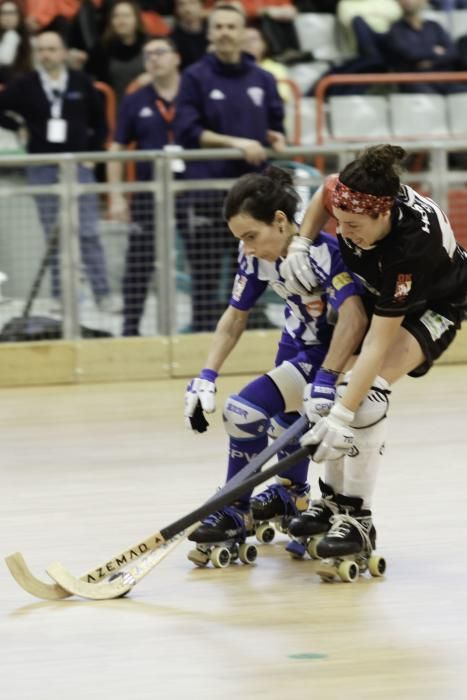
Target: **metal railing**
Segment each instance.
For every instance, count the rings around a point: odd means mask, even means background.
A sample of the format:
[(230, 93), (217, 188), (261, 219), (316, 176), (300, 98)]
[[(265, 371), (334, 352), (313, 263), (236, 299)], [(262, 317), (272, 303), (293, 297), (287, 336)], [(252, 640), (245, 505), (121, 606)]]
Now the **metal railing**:
[[(50, 186), (36, 186), (15, 182), (2, 177), (0, 183), (0, 205), (19, 197), (33, 198), (38, 195), (56, 195), (60, 200), (59, 253), (61, 277), (62, 327), (64, 339), (78, 339), (81, 335), (80, 296), (81, 272), (78, 202), (81, 195), (92, 193), (101, 196), (101, 219), (107, 218), (105, 196), (112, 192), (119, 192), (129, 195), (145, 192), (152, 196), (155, 214), (154, 237), (155, 237), (157, 290), (155, 297), (157, 320), (157, 334), (168, 336), (181, 331), (177, 326), (177, 274), (175, 262), (177, 249), (176, 202), (179, 195), (201, 191), (226, 191), (232, 184), (233, 180), (191, 180), (177, 179), (172, 171), (172, 161), (180, 158), (186, 161), (200, 160), (241, 159), (243, 154), (233, 149), (206, 149), (171, 153), (163, 151), (144, 151), (41, 155), (0, 156), (0, 174), (13, 169), (17, 172), (33, 166), (44, 165), (58, 165), (58, 183)], [(447, 210), (449, 190), (455, 184), (465, 187), (467, 180), (467, 171), (449, 171), (447, 150), (467, 151), (467, 140), (448, 144), (444, 141), (403, 144), (409, 152), (426, 151), (429, 155), (429, 168), (422, 172), (406, 173), (405, 181), (420, 183)], [(124, 182), (118, 185), (103, 183), (84, 184), (77, 180), (76, 166), (83, 162), (106, 163), (115, 159), (123, 163), (131, 161), (150, 162), (157, 173), (157, 178), (147, 182)], [(308, 148), (292, 147), (280, 154), (269, 152), (271, 158), (313, 163), (317, 156), (332, 157), (339, 168), (354, 157), (365, 144), (346, 144), (338, 143)], [(19, 207), (16, 219), (14, 214), (0, 225), (14, 230), (21, 216)], [(320, 184), (321, 178), (312, 177), (309, 181), (300, 180), (300, 185), (306, 184), (313, 188)], [(0, 269), (8, 275), (15, 275), (14, 269), (4, 269), (0, 262)], [(29, 249), (17, 251), (18, 259), (29, 254)], [(2, 324), (7, 320), (4, 309)], [(0, 260), (3, 259), (0, 238)], [(462, 230), (460, 238), (467, 234)]]

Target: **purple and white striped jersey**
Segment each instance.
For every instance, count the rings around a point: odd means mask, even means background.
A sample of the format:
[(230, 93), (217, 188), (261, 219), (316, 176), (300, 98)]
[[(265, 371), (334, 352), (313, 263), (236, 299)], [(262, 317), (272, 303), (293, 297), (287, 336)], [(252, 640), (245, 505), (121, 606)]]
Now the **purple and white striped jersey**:
[(309, 256), (312, 267), (320, 285), (313, 294), (302, 296), (289, 293), (279, 271), (282, 258), (270, 262), (251, 256), (244, 255), (243, 244), (240, 244), (239, 265), (233, 286), (230, 305), (244, 311), (251, 309), (269, 285), (285, 302), (284, 316), (285, 320), (284, 329), (293, 339), (306, 345), (329, 344), (339, 307), (349, 296), (364, 295), (364, 289), (358, 280), (354, 279), (345, 266), (342, 260), (337, 240), (329, 234), (320, 233), (310, 248)]

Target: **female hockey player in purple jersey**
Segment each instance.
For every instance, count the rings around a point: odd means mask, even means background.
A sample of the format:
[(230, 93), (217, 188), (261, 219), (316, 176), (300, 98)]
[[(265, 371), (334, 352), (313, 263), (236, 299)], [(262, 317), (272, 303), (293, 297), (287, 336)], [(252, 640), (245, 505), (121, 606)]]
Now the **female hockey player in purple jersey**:
[[(294, 220), (300, 199), (293, 188), (291, 175), (279, 168), (271, 167), (262, 174), (243, 175), (232, 188), (225, 201), (224, 214), (232, 233), (240, 242), (239, 265), (229, 305), (218, 323), (204, 369), (189, 383), (185, 397), (185, 416), (193, 431), (204, 431), (206, 424), (203, 414), (215, 411), (216, 378), (223, 364), (245, 329), (249, 312), (268, 285), (285, 300), (285, 322), (276, 357), (275, 368), (246, 385), (238, 394), (229, 396), (224, 407), (224, 425), (229, 438), (227, 481), (268, 445), (268, 436), (276, 437), (298, 418), (297, 411), (303, 407), (303, 392), (306, 385), (313, 382), (308, 399), (328, 410), (334, 401), (336, 380), (361, 342), (367, 326), (367, 317), (360, 296), (364, 291), (348, 272), (343, 264), (335, 237), (321, 233), (309, 249), (309, 261), (315, 277), (313, 287), (303, 294), (287, 293), (281, 273), (281, 265), (290, 243), (299, 231)], [(253, 531), (253, 523), (293, 516), (306, 509), (309, 501), (307, 479), (308, 459), (283, 474), (280, 480), (250, 500), (247, 494), (244, 499), (206, 519), (189, 539), (199, 543), (218, 543), (237, 538), (241, 540)], [(298, 440), (281, 453), (280, 457), (299, 449)]]
[[(301, 236), (295, 238), (281, 267), (289, 293), (304, 293), (315, 285), (315, 270), (309, 259), (310, 239), (323, 236), (319, 231), (330, 215), (337, 219), (337, 236), (342, 257), (346, 265), (365, 285), (367, 293), (363, 299), (371, 320), (361, 351), (352, 369), (337, 392), (338, 399), (327, 416), (321, 418), (302, 439), (302, 444), (313, 444), (318, 446), (313, 458), (317, 461), (334, 460), (335, 468), (326, 471), (322, 502), (291, 522), (290, 531), (296, 537), (328, 532), (317, 544), (315, 551), (319, 557), (334, 558), (356, 554), (369, 542), (374, 547), (375, 532), (371, 512), (371, 498), (377, 473), (377, 460), (369, 459), (361, 445), (382, 442), (389, 386), (406, 374), (415, 377), (423, 376), (454, 339), (460, 325), (467, 292), (467, 254), (457, 243), (447, 217), (435, 202), (400, 183), (401, 164), (406, 153), (399, 146), (379, 145), (367, 149), (338, 175), (330, 176), (312, 198), (301, 228)], [(309, 401), (310, 415), (315, 416), (313, 401)], [(376, 387), (377, 392), (368, 394), (370, 387)]]

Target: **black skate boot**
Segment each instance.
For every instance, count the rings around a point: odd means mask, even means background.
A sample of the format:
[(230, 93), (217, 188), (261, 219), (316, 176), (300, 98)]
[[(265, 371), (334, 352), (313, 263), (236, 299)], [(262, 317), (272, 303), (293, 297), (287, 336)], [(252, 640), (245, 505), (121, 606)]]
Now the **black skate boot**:
[(373, 576), (382, 576), (386, 568), (385, 559), (372, 554), (376, 544), (376, 531), (372, 521), (372, 515), (370, 510), (362, 509), (363, 502), (361, 498), (345, 496), (338, 494), (335, 499), (339, 507), (339, 512), (331, 517), (331, 526), (328, 532), (316, 545), (316, 554), (321, 560), (317, 568), (317, 572), (323, 580), (331, 580), (337, 575), (344, 581), (354, 581), (362, 573), (368, 569)]
[(279, 530), (283, 532), (287, 531), (288, 523), (291, 518), (296, 517), (308, 507), (310, 484), (294, 484), (288, 479), (276, 477), (276, 483), (270, 485), (262, 492), (250, 500), (252, 514), (256, 527), (256, 538), (261, 542), (269, 543), (274, 539), (275, 533), (272, 523), (276, 523)]
[(308, 510), (304, 512), (297, 517), (292, 518), (289, 524), (288, 532), (292, 539), (285, 548), (294, 558), (302, 558), (307, 551), (312, 558), (316, 558), (316, 546), (321, 537), (331, 528), (331, 517), (338, 512), (339, 508), (335, 498), (334, 490), (319, 478), (319, 484), (322, 496), (322, 498), (311, 502)]
[(256, 545), (246, 544), (246, 538), (254, 533), (254, 528), (250, 510), (242, 508), (238, 505), (233, 505), (224, 508), (207, 517), (197, 529), (187, 538), (198, 546), (188, 553), (188, 558), (198, 566), (202, 567), (207, 565), (209, 561), (217, 568), (225, 568), (232, 562), (238, 559), (244, 563), (250, 564), (255, 561), (257, 554)]

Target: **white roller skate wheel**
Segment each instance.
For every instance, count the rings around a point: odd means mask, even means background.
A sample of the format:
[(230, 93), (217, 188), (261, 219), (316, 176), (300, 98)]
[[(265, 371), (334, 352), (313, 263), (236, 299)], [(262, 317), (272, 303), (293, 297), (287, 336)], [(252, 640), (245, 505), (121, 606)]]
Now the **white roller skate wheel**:
[(359, 569), (356, 563), (352, 561), (345, 560), (339, 564), (338, 569), (338, 574), (342, 581), (347, 582), (354, 582), (358, 577), (359, 573)]
[(306, 549), (309, 555), (312, 559), (319, 559), (316, 549), (321, 537), (317, 538), (318, 537), (312, 537), (308, 543)]
[(384, 558), (377, 555), (374, 555), (369, 558), (368, 563), (368, 569), (370, 573), (373, 577), (379, 577), (383, 576), (386, 570), (386, 562)]
[(257, 547), (253, 544), (244, 543), (239, 546), (239, 557), (240, 561), (246, 564), (250, 564), (254, 563), (257, 557), (258, 552)]
[(257, 528), (256, 532), (256, 536), (259, 542), (269, 544), (274, 540), (275, 535), (275, 531), (273, 527), (268, 523), (264, 523)]
[(225, 568), (230, 565), (231, 557), (230, 552), (228, 548), (224, 547), (217, 547), (212, 550), (210, 556), (210, 560), (214, 567), (219, 568)]
[(193, 549), (188, 552), (187, 558), (197, 566), (200, 567), (204, 567), (208, 564), (209, 560), (209, 556), (207, 554), (196, 549)]

